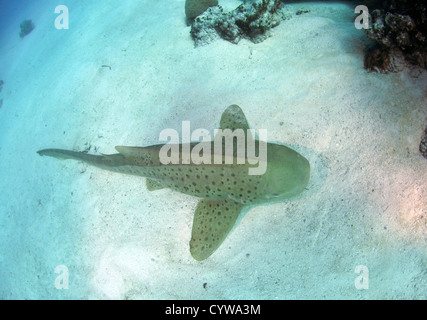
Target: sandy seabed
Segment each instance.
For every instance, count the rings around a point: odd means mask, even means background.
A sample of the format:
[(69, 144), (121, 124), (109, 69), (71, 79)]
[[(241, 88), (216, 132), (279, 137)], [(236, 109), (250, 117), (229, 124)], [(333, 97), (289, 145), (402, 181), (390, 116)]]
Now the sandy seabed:
[[(70, 10), (70, 30), (55, 30), (54, 5), (37, 6), (19, 14), (7, 37), (0, 41), (0, 79), (5, 81), (0, 97), (4, 100), (0, 113), (0, 239), (0, 298), (7, 299), (321, 299), (425, 299), (427, 294), (426, 258), (427, 202), (427, 160), (422, 157), (418, 148), (427, 117), (427, 72), (408, 66), (402, 72), (389, 74), (367, 73), (363, 68), (363, 52), (369, 43), (363, 31), (353, 27), (354, 8), (346, 3), (299, 3), (286, 6), (290, 18), (272, 31), (272, 37), (257, 45), (244, 39), (237, 45), (221, 40), (196, 49), (185, 23), (184, 0), (98, 1), (62, 1)], [(152, 192), (147, 191), (144, 178), (121, 175), (73, 162), (38, 157), (36, 150), (52, 147), (114, 154), (116, 145), (143, 146), (158, 143), (159, 132), (167, 127), (180, 130), (183, 119), (191, 121), (192, 128), (217, 129), (222, 111), (230, 104), (240, 104), (252, 128), (267, 128), (269, 140), (290, 145), (310, 160), (312, 173), (308, 190), (292, 201), (252, 208), (213, 256), (201, 263), (192, 259), (189, 250), (192, 220), (197, 199), (165, 189)], [(69, 273), (69, 290), (57, 290), (55, 267), (65, 265)], [(33, 19), (37, 28), (23, 40), (19, 38), (19, 22), (27, 18)], [(369, 269), (369, 288), (362, 290), (356, 286), (359, 264)], [(232, 9), (239, 1), (220, 1), (221, 6)], [(306, 14), (294, 15), (300, 9), (311, 10)]]

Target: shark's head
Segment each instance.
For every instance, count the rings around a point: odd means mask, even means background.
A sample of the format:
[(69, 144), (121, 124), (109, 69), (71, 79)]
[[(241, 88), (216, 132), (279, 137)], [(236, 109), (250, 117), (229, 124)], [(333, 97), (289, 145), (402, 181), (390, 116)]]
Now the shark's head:
[(281, 201), (294, 196), (302, 192), (306, 187), (308, 183), (310, 175), (310, 166), (308, 160), (297, 152), (291, 149), (281, 145), (273, 144), (269, 143), (267, 151), (267, 168), (265, 174), (265, 178), (264, 199), (267, 201)]

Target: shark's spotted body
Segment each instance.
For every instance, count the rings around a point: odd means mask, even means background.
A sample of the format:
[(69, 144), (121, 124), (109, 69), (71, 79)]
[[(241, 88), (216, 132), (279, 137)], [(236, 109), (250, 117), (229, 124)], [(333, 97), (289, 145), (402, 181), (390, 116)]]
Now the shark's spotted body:
[[(187, 194), (202, 198), (197, 205), (193, 222), (192, 237), (190, 243), (190, 252), (195, 259), (200, 261), (209, 257), (222, 243), (232, 228), (243, 207), (288, 199), (302, 192), (308, 183), (310, 172), (309, 162), (301, 155), (295, 151), (282, 145), (267, 143), (267, 168), (265, 173), (261, 175), (248, 175), (248, 168), (255, 165), (235, 163), (231, 164), (206, 164), (162, 164), (159, 158), (159, 152), (163, 145), (157, 145), (146, 147), (132, 147), (116, 146), (118, 154), (108, 155), (92, 155), (84, 153), (58, 149), (46, 149), (38, 151), (41, 156), (45, 155), (63, 159), (71, 159), (80, 160), (95, 166), (117, 172), (147, 177), (147, 186), (150, 191), (163, 188), (169, 188)], [(246, 119), (241, 109), (236, 105), (232, 105), (225, 110), (222, 116), (220, 124), (220, 129), (250, 129)], [(197, 144), (190, 144), (191, 151)]]

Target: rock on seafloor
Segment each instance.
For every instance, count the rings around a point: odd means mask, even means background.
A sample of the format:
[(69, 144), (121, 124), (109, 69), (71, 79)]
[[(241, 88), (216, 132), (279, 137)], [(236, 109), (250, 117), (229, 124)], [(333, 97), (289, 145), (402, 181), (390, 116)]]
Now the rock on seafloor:
[(219, 38), (221, 38), (236, 44), (244, 37), (255, 43), (259, 43), (270, 36), (270, 30), (280, 24), (286, 17), (282, 10), (283, 4), (281, 0), (248, 0), (230, 12), (225, 12), (221, 6), (212, 7), (196, 18), (191, 27), (191, 34), (195, 42), (196, 46), (207, 44)]
[(20, 27), (20, 32), (19, 36), (22, 38), (23, 38), (34, 30), (35, 26), (35, 24), (31, 21), (33, 20), (25, 20), (21, 22)]
[(366, 30), (367, 36), (374, 41), (381, 50), (398, 50), (402, 52), (406, 60), (416, 65), (427, 68), (427, 11), (425, 1), (417, 0), (403, 0), (399, 1), (388, 0), (381, 2), (374, 2), (370, 8), (371, 22), (370, 28)]

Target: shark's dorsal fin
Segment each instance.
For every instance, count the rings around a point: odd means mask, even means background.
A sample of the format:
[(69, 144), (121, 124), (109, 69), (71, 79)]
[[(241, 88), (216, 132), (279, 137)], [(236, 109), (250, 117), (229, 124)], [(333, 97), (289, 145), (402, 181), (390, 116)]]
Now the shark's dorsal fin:
[(237, 218), (243, 207), (243, 205), (233, 201), (229, 200), (201, 199), (196, 208), (193, 222), (192, 233), (192, 237), (190, 243), (190, 251), (193, 258), (199, 261), (206, 259), (218, 248), (225, 239), (234, 225)]
[[(229, 133), (234, 136), (233, 141), (233, 155), (237, 157), (237, 151), (240, 145), (244, 151), (247, 144), (250, 140), (254, 138), (252, 133), (248, 131), (250, 128), (246, 117), (241, 109), (238, 105), (233, 104), (228, 107), (223, 113), (221, 117), (220, 124), (220, 130), (215, 136), (214, 141), (224, 144), (225, 144), (225, 137), (229, 137)], [(242, 132), (244, 139), (237, 138), (237, 136), (241, 136)], [(226, 128), (232, 131), (227, 133)], [(237, 131), (241, 130), (241, 132)]]
[(241, 109), (238, 105), (233, 104), (228, 107), (223, 113), (221, 117), (220, 124), (220, 129), (229, 129), (233, 131), (236, 129), (243, 129), (246, 133), (246, 130), (250, 128), (247, 120), (246, 117)]

